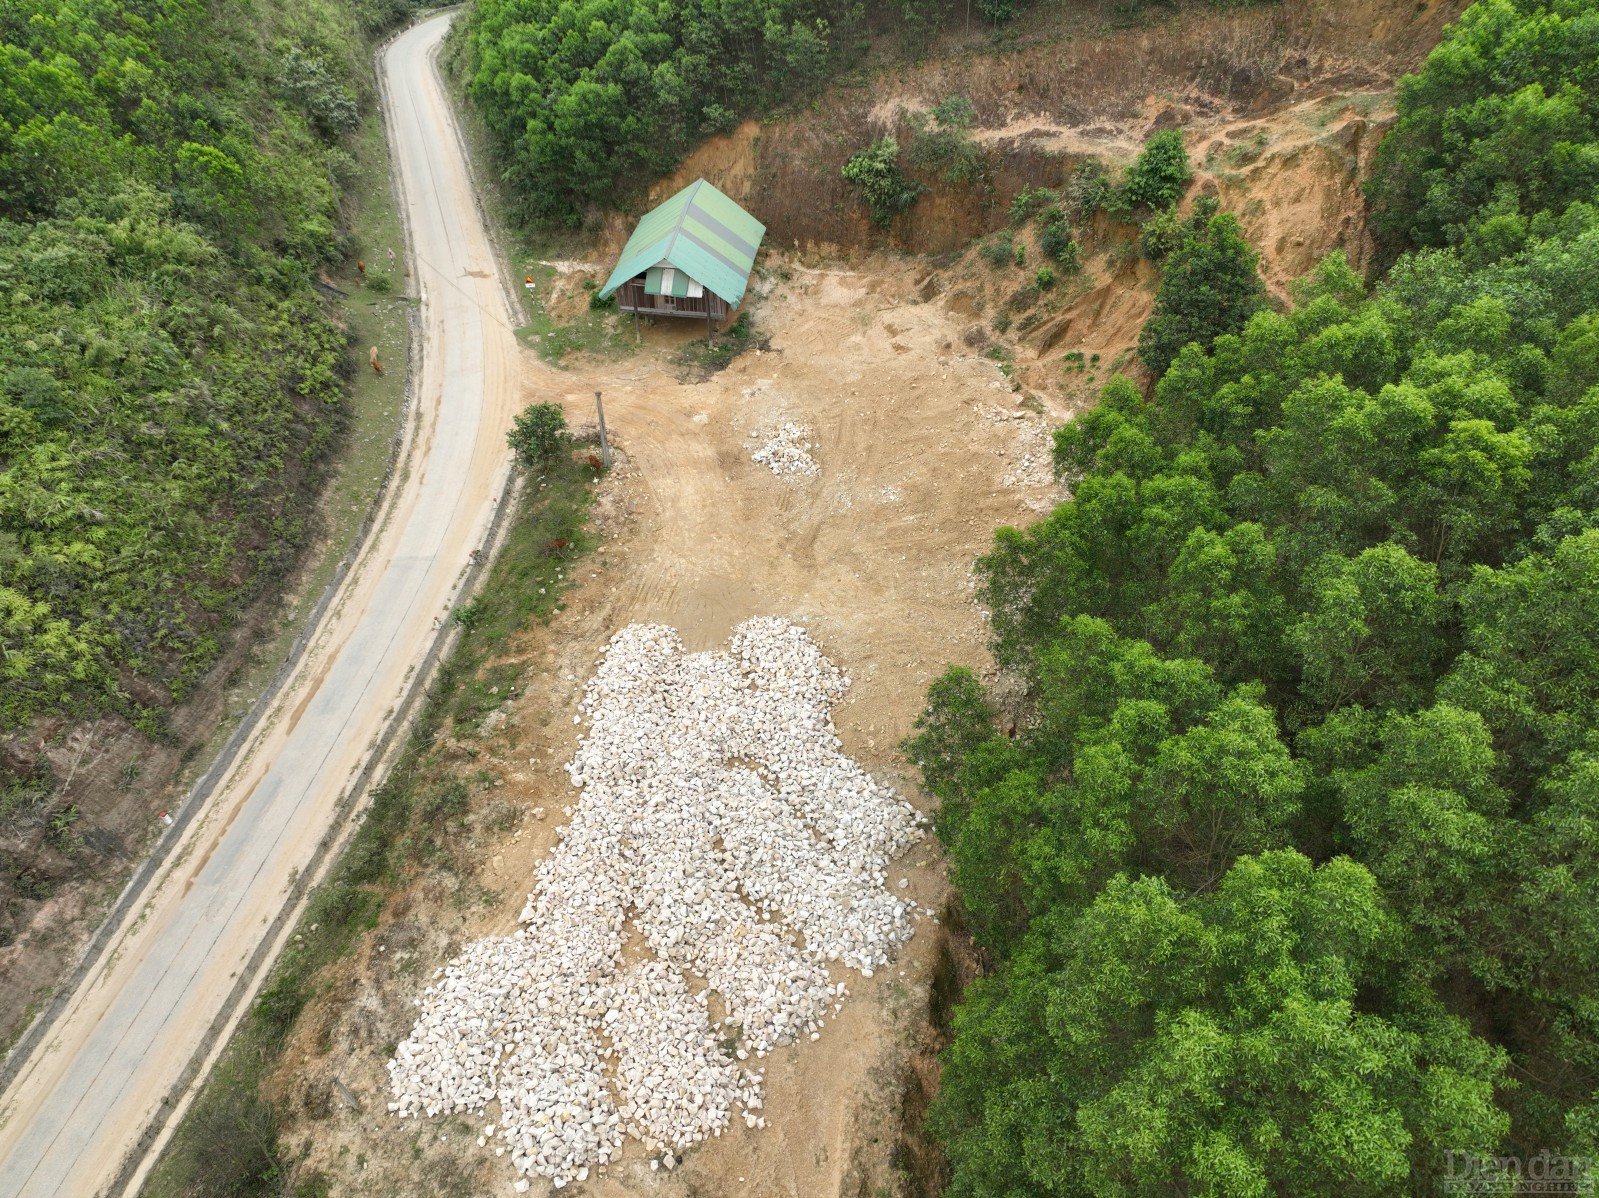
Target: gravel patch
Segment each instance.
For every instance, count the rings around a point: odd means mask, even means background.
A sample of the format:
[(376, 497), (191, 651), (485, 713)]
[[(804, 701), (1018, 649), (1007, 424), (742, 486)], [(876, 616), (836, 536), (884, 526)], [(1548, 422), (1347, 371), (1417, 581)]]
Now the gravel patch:
[(767, 467), (775, 476), (816, 476), (820, 469), (810, 452), (816, 448), (813, 428), (793, 422), (785, 422), (767, 434), (756, 434), (765, 441), (750, 457), (753, 462)]

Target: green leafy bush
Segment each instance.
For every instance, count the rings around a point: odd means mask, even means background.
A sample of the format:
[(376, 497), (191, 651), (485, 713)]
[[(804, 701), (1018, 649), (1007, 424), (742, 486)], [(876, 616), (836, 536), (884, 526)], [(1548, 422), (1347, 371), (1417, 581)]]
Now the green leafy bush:
[(976, 124), (976, 114), (974, 106), (968, 98), (958, 95), (952, 95), (932, 107), (929, 114), (938, 127), (950, 130), (970, 130)]
[(1013, 262), (1015, 247), (1011, 234), (1007, 232), (1000, 232), (985, 240), (979, 247), (979, 254), (986, 263), (995, 268), (1006, 267)]
[(1079, 221), (1089, 221), (1101, 210), (1119, 216), (1123, 207), (1122, 195), (1111, 180), (1103, 164), (1095, 160), (1088, 160), (1077, 164), (1067, 181), (1065, 195), (1070, 218)]
[(1186, 223), (1174, 207), (1156, 212), (1143, 222), (1139, 236), (1139, 248), (1146, 258), (1156, 262), (1163, 261), (1181, 242), (1186, 232)]
[(966, 97), (952, 96), (930, 109), (931, 127), (922, 124), (913, 137), (908, 152), (912, 165), (923, 170), (936, 171), (945, 182), (958, 184), (976, 181), (984, 176), (987, 163), (985, 152), (970, 137), (969, 132), (975, 121), (975, 109)]
[(302, 106), (320, 132), (332, 136), (352, 131), (359, 122), (359, 110), (354, 97), (348, 88), (342, 85), (322, 61), (308, 56), (298, 47), (291, 46), (283, 61), (278, 78), (279, 86), (289, 97)]
[(543, 402), (528, 406), (514, 418), (512, 430), (507, 434), (507, 441), (522, 466), (527, 469), (542, 469), (569, 449), (570, 437), (564, 415), (558, 403)]
[(1182, 198), (1192, 174), (1181, 130), (1173, 128), (1158, 132), (1147, 141), (1129, 169), (1122, 190), (1126, 203), (1131, 206), (1145, 206), (1156, 209), (1171, 208)]
[(861, 191), (867, 203), (873, 223), (882, 229), (888, 227), (895, 217), (910, 207), (915, 201), (921, 188), (905, 176), (898, 163), (899, 145), (893, 136), (884, 136), (851, 157), (842, 169), (842, 177)]
[(1044, 255), (1056, 264), (1065, 275), (1079, 273), (1081, 269), (1080, 250), (1063, 215), (1057, 212), (1056, 218), (1045, 220), (1040, 231), (1040, 248)]
[(1013, 225), (1022, 225), (1058, 203), (1060, 196), (1055, 190), (1048, 188), (1035, 188), (1025, 184), (1013, 197), (1009, 207), (1009, 219)]
[(1049, 291), (1055, 287), (1057, 281), (1055, 271), (1050, 266), (1042, 266), (1035, 272), (1034, 283), (1039, 291)]

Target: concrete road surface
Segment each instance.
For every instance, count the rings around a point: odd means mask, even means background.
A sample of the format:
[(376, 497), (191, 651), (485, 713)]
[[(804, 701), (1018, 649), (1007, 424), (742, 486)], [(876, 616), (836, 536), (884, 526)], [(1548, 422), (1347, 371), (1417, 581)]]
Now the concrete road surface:
[(423, 344), (412, 425), (384, 516), (281, 698), (161, 873), (0, 1102), (0, 1196), (86, 1198), (104, 1191), (190, 1061), (278, 912), (398, 702), (491, 519), (508, 463), (505, 435), (517, 401), (518, 355), (496, 259), (478, 212), (454, 122), (433, 59), (449, 15), (422, 23), (398, 37), (383, 57), (390, 137), (414, 249), (422, 304)]

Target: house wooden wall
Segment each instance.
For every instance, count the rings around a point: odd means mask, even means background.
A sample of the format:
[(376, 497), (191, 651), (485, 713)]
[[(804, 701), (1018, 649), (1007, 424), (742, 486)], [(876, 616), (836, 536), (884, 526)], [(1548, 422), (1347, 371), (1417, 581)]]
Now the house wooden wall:
[(623, 311), (650, 315), (694, 317), (704, 319), (708, 314), (713, 321), (725, 318), (729, 311), (727, 303), (707, 289), (701, 297), (678, 297), (645, 294), (645, 276), (640, 275), (621, 285), (615, 292), (619, 308)]

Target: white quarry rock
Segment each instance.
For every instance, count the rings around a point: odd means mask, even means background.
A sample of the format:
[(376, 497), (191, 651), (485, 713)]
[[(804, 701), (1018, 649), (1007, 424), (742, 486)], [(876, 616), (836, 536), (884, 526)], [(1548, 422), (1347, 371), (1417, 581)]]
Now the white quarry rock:
[(752, 455), (751, 461), (765, 466), (775, 475), (816, 476), (819, 472), (819, 468), (810, 451), (816, 447), (813, 441), (814, 431), (808, 426), (786, 421), (767, 434), (756, 434), (764, 437), (764, 442)]
[[(626, 1134), (671, 1169), (685, 1148), (729, 1129), (737, 1112), (748, 1127), (762, 1127), (763, 1070), (741, 1063), (798, 1039), (815, 1039), (848, 990), (828, 973), (830, 964), (872, 975), (911, 934), (911, 906), (886, 890), (886, 867), (916, 835), (914, 810), (844, 756), (829, 713), (849, 684), (803, 629), (778, 618), (756, 618), (739, 625), (725, 650), (687, 655), (674, 629), (633, 625), (614, 636), (581, 704), (590, 725), (567, 769), (578, 795), (557, 845), (540, 865), (517, 932), (474, 942), (439, 972), (420, 997), (417, 1022), (388, 1065), (396, 1116), (500, 1110), (483, 1132), (521, 1175), (542, 1175), (558, 1189), (617, 1158)], [(707, 999), (714, 989), (725, 1016), (713, 1025)]]

